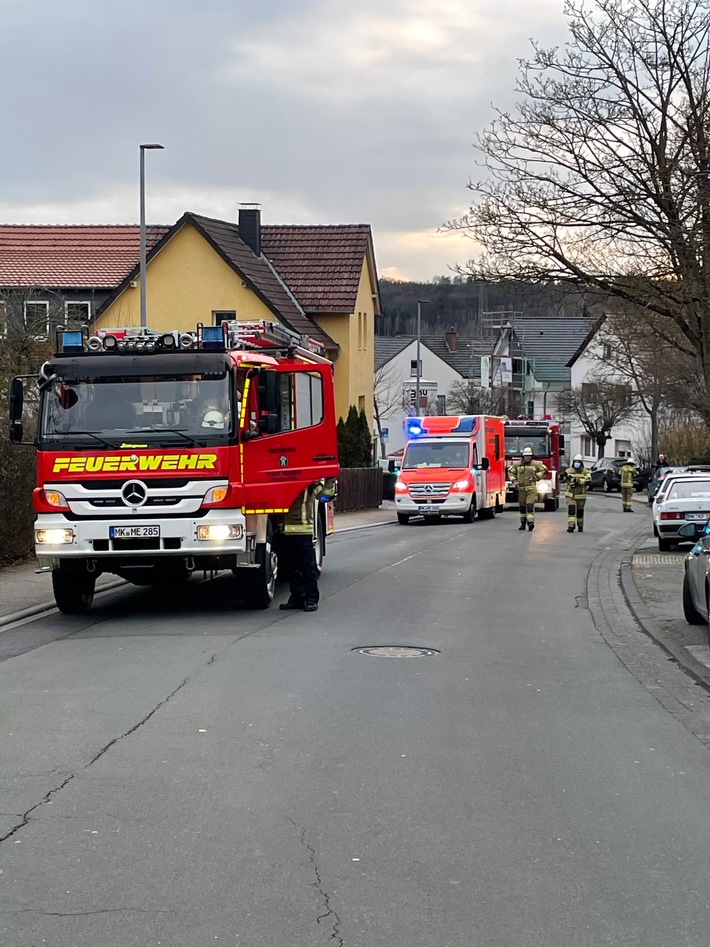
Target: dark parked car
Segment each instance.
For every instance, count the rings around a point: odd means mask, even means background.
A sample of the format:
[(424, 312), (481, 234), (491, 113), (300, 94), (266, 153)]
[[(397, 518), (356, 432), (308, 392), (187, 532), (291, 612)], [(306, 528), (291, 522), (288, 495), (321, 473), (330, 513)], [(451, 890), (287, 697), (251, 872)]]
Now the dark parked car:
[[(620, 491), (620, 469), (627, 462), (627, 458), (616, 457), (614, 458), (600, 458), (590, 467), (591, 478), (589, 489), (601, 489), (605, 492)], [(642, 491), (646, 486), (652, 472), (650, 468), (637, 468), (634, 477), (634, 486), (637, 491)]]

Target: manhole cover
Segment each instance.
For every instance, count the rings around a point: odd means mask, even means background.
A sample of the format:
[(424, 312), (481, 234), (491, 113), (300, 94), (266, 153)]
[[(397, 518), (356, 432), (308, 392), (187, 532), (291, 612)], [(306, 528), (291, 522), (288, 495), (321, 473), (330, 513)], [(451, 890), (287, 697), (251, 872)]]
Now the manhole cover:
[(374, 647), (365, 647), (353, 649), (356, 653), (366, 655), (383, 657), (406, 658), (432, 656), (439, 654), (438, 650), (427, 648), (392, 646), (378, 646)]

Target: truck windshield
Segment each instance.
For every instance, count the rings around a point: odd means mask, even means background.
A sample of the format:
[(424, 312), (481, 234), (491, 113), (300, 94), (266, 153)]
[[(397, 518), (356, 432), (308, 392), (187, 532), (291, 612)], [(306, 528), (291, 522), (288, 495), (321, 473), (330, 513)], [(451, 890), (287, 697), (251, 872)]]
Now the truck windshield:
[(469, 467), (469, 446), (468, 442), (442, 441), (412, 442), (407, 446), (402, 465), (402, 469), (408, 469), (425, 467), (456, 468), (462, 469)]
[(55, 445), (96, 446), (97, 440), (110, 446), (129, 439), (134, 446), (137, 442), (153, 445), (160, 443), (214, 445), (226, 442), (238, 422), (238, 405), (230, 391), (229, 377), (226, 372), (222, 375), (150, 376), (134, 376), (76, 379), (57, 379), (43, 392), (40, 413), (39, 441), (46, 447)]
[(509, 459), (516, 457), (520, 457), (524, 448), (529, 446), (532, 450), (534, 456), (539, 458), (551, 456), (550, 441), (549, 433), (541, 434), (538, 432), (512, 433), (506, 432), (505, 439), (505, 456)]

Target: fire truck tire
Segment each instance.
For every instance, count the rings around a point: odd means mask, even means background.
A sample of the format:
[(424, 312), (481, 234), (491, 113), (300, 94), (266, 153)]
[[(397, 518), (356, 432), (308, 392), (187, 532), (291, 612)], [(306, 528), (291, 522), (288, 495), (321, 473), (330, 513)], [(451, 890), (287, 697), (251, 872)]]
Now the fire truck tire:
[(463, 514), (463, 523), (473, 523), (476, 515), (476, 501), (475, 496), (472, 497), (470, 506), (468, 511)]
[(544, 501), (544, 511), (553, 512), (557, 510), (559, 504), (559, 500), (557, 499), (546, 498)]
[(410, 518), (410, 514), (397, 513), (397, 520), (400, 525), (408, 525)]
[(76, 570), (60, 569), (52, 572), (52, 582), (55, 601), (60, 611), (65, 614), (76, 614), (87, 610), (93, 602), (95, 586), (95, 578), (87, 573)]
[(274, 546), (272, 525), (269, 521), (267, 526), (266, 541), (257, 545), (255, 557), (258, 568), (245, 570), (242, 578), (242, 593), (245, 604), (250, 608), (259, 609), (265, 609), (269, 607), (274, 597), (278, 572), (278, 555)]

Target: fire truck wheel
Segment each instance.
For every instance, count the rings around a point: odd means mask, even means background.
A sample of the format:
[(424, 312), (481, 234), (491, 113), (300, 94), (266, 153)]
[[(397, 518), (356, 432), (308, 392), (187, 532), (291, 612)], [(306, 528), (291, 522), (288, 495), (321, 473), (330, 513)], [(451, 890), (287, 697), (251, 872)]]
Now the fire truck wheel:
[(555, 499), (549, 498), (544, 499), (544, 510), (548, 512), (553, 512), (557, 510), (559, 503)]
[(60, 569), (52, 572), (52, 579), (53, 589), (56, 605), (63, 614), (75, 614), (80, 613), (90, 608), (94, 598), (95, 578), (84, 572)]
[(278, 572), (278, 556), (273, 543), (273, 530), (270, 521), (267, 526), (266, 541), (257, 545), (256, 556), (257, 569), (244, 570), (242, 592), (245, 603), (249, 608), (262, 609), (268, 608), (273, 600)]
[(470, 506), (468, 511), (463, 514), (463, 523), (473, 523), (475, 518), (476, 512), (476, 501), (475, 497), (476, 496), (472, 497)]
[(410, 515), (408, 514), (397, 513), (397, 520), (400, 525), (407, 525), (410, 519)]

